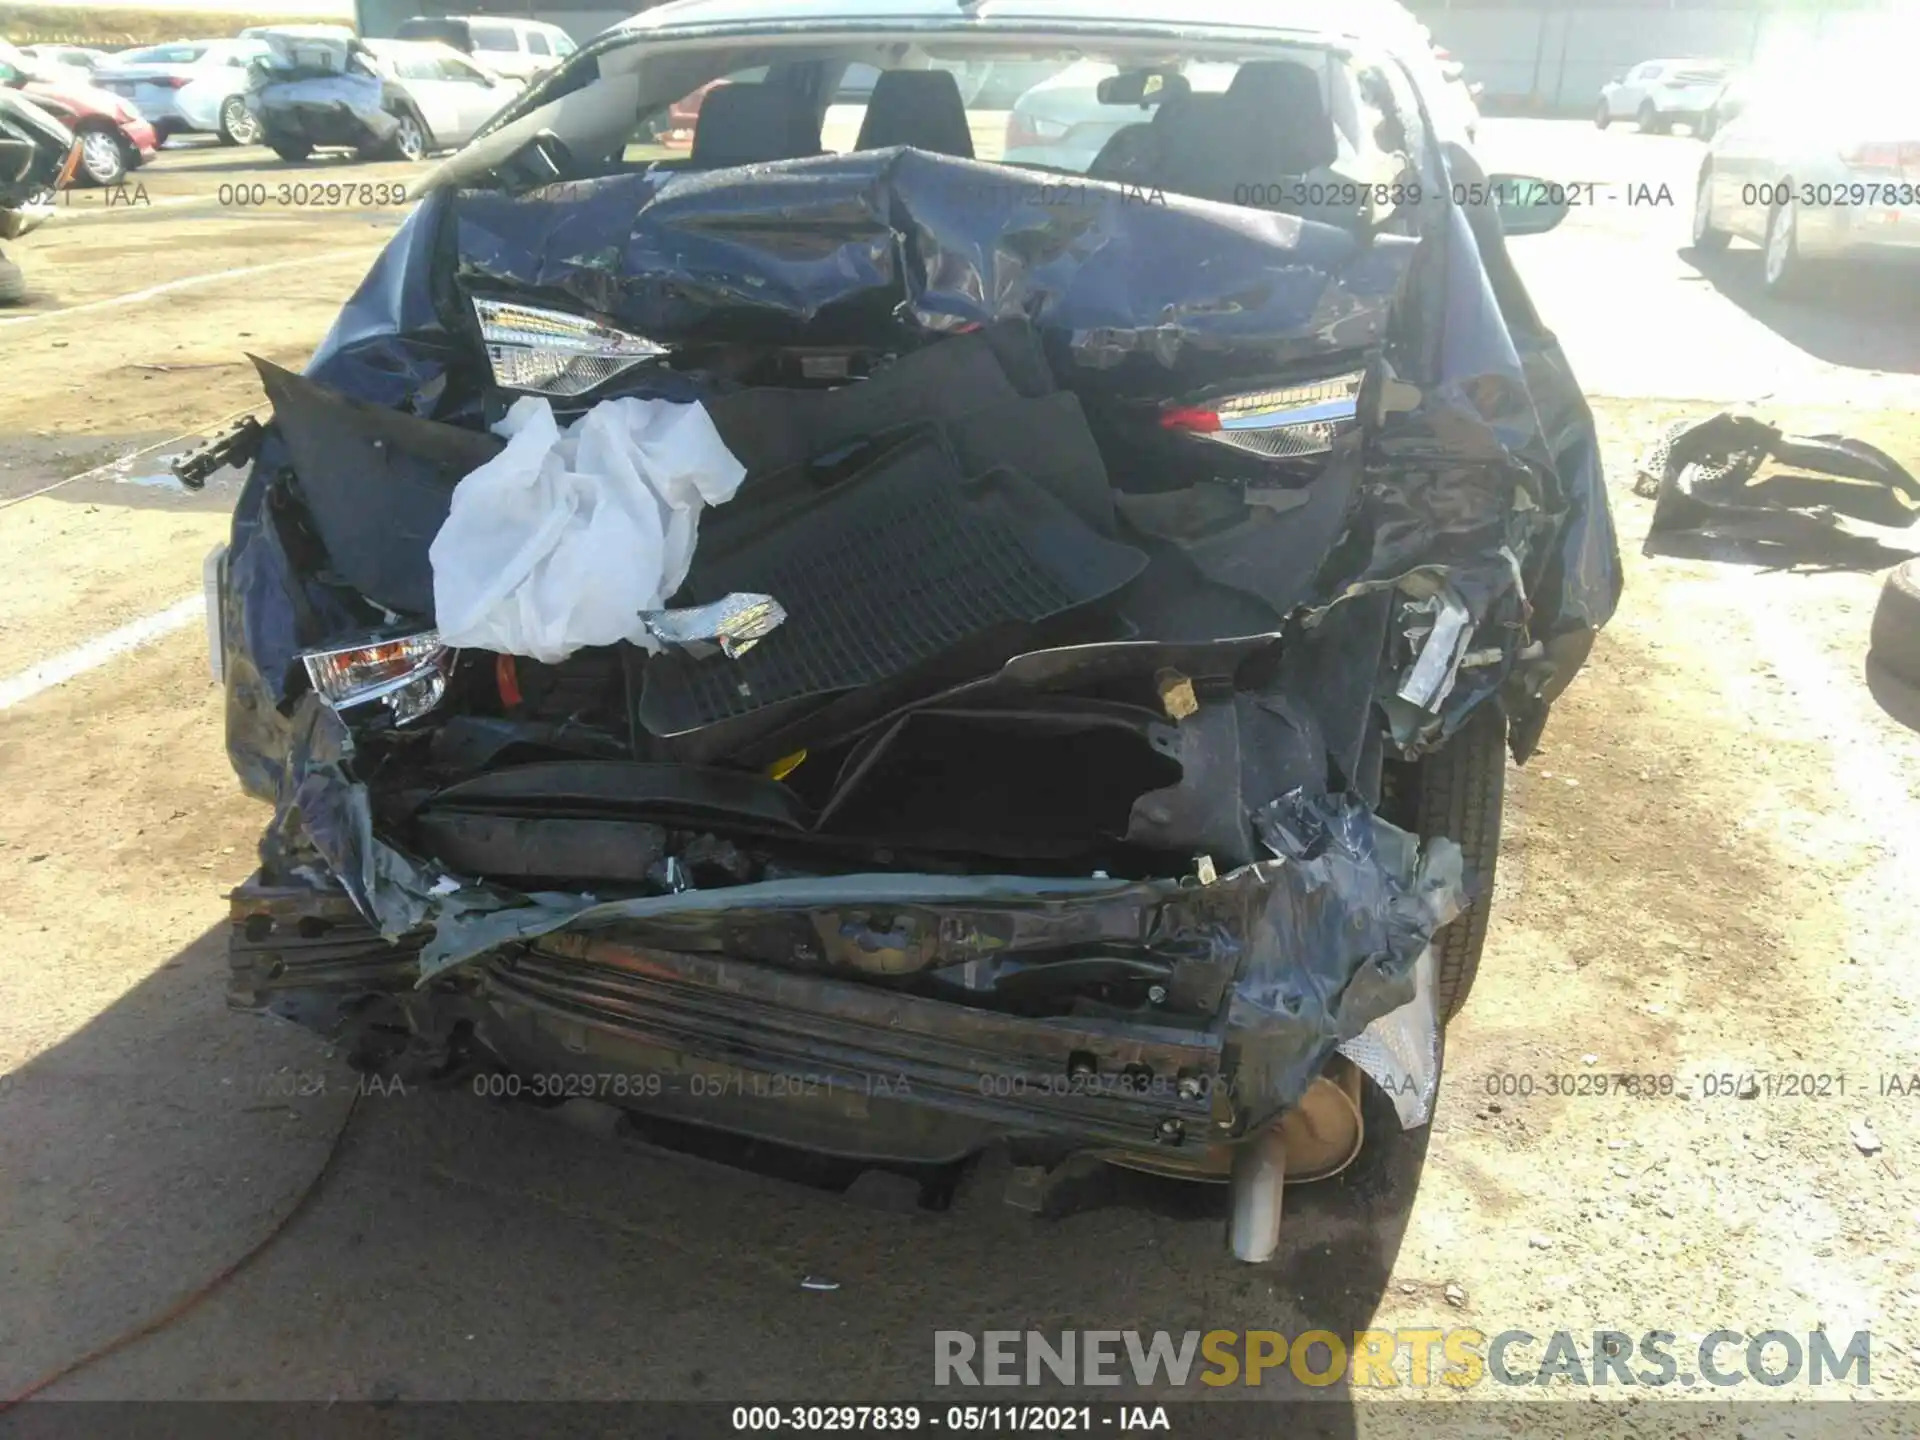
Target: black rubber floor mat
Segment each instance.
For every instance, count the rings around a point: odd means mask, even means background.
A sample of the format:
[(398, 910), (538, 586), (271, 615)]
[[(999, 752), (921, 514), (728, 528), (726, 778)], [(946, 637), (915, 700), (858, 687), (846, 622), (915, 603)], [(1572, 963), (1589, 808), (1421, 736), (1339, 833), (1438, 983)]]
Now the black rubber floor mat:
[(494, 457), (505, 444), (495, 436), (432, 422), (349, 397), (253, 356), (315, 528), (338, 577), (376, 603), (408, 615), (431, 618), (434, 606), (429, 547), (448, 514), (453, 490), (461, 478)]
[(826, 695), (888, 680), (990, 630), (1032, 624), (1111, 594), (1138, 574), (1147, 561), (1141, 551), (1106, 540), (1041, 487), (1006, 469), (964, 480), (945, 446), (923, 435), (891, 452), (780, 527), (729, 546), (725, 526), (703, 533), (685, 593), (697, 605), (738, 590), (774, 595), (788, 611), (788, 621), (738, 660), (717, 656), (695, 660), (672, 650), (646, 662), (638, 716), (655, 736), (677, 736), (802, 697)]
[(935, 342), (882, 368), (869, 379), (820, 390), (755, 387), (710, 399), (706, 408), (723, 441), (752, 477), (794, 466), (857, 441), (913, 423), (953, 420), (971, 412), (1021, 399), (1021, 393), (1003, 369), (1003, 360), (983, 331)]
[(609, 816), (640, 814), (663, 817), (732, 819), (796, 830), (810, 828), (813, 816), (789, 788), (763, 776), (665, 763), (571, 760), (525, 764), (488, 772), (444, 788), (432, 795), (428, 807), (446, 811), (480, 811), (532, 817), (595, 814)]

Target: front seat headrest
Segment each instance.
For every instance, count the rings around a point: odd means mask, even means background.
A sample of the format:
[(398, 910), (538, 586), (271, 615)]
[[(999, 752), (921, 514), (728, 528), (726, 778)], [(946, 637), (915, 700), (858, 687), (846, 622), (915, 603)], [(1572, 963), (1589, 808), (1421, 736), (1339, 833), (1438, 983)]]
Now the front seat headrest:
[(897, 70), (882, 72), (874, 85), (855, 147), (862, 151), (902, 145), (962, 158), (974, 158), (975, 152), (965, 106), (955, 76), (944, 70)]
[(738, 82), (716, 86), (703, 97), (695, 127), (689, 163), (694, 168), (717, 168), (798, 158), (820, 153), (819, 123), (802, 97), (782, 86)]
[(1272, 174), (1301, 175), (1336, 162), (1339, 153), (1331, 118), (1323, 98), (1319, 77), (1309, 67), (1292, 61), (1260, 61), (1241, 64), (1225, 94), (1239, 144), (1252, 146), (1265, 157)]

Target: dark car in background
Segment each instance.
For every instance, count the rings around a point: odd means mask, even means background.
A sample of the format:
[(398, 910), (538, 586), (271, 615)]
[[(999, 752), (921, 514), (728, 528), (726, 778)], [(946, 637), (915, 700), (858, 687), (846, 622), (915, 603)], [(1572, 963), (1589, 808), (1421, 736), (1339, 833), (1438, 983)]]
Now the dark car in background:
[[(1382, 1091), (1403, 1126), (1425, 1123), (1439, 1079), (1440, 1029), (1467, 999), (1486, 934), (1507, 754), (1524, 760), (1618, 599), (1619, 565), (1589, 409), (1504, 247), (1565, 217), (1541, 183), (1488, 174), (1425, 124), (1407, 26), (1316, 3), (973, 6), (686, 0), (609, 31), (443, 165), (302, 376), (262, 365), (274, 419), (221, 453), (252, 455), (228, 546), (209, 567), (231, 758), (245, 788), (272, 804), (257, 874), (231, 896), (231, 1003), (291, 1017), (340, 1041), (358, 1067), (419, 1077), (500, 1071), (526, 1094), (607, 1101), (663, 1135), (690, 1127), (923, 1175), (999, 1146), (1050, 1177), (1104, 1162), (1231, 1184), (1233, 1253), (1262, 1261), (1278, 1246), (1280, 1186), (1338, 1172), (1360, 1148), (1363, 1086)], [(720, 504), (682, 500), (655, 521), (692, 545), (661, 611), (618, 616), (618, 639), (558, 645), (467, 641), (445, 597), (452, 566), (492, 580), (507, 561), (454, 547), (450, 516), (489, 504), (471, 484), (562, 427), (641, 422), (712, 428), (732, 474)], [(1091, 59), (1112, 67), (1102, 100), (1137, 107), (1078, 174), (995, 163), (974, 150), (1006, 120), (971, 114), (953, 67), (986, 58), (1030, 76)], [(706, 89), (685, 156), (631, 152), (689, 90)], [(852, 65), (880, 72), (832, 144), (825, 115)], [(1225, 68), (1215, 90), (1180, 84), (1189, 63)], [(515, 549), (545, 523), (499, 514)]]
[[(44, 220), (54, 192), (70, 180), (81, 159), (77, 139), (58, 119), (16, 91), (0, 89), (0, 240), (14, 240)], [(21, 269), (0, 252), (0, 304), (15, 304), (26, 296), (26, 281)]]

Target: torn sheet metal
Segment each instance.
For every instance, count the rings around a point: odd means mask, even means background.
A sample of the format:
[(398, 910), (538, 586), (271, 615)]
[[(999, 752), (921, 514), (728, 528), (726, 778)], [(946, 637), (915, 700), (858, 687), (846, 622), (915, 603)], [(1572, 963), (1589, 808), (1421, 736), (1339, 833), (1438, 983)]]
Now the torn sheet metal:
[[(1314, 795), (1295, 790), (1264, 807), (1254, 820), (1262, 839), (1281, 860), (1285, 883), (1276, 886), (1262, 916), (1262, 958), (1242, 969), (1228, 1009), (1228, 1043), (1237, 1053), (1236, 1079), (1244, 1094), (1300, 1093), (1313, 1077), (1295, 1068), (1304, 1055), (1325, 1056), (1379, 1018), (1417, 1000), (1417, 963), (1437, 932), (1459, 914), (1466, 901), (1462, 854), (1450, 839), (1420, 840), (1382, 820), (1356, 794)], [(1280, 956), (1312, 956), (1309, 964), (1280, 964)]]
[(1414, 970), (1415, 994), (1407, 1003), (1369, 1023), (1361, 1033), (1340, 1045), (1339, 1052), (1355, 1062), (1390, 1098), (1403, 1129), (1416, 1129), (1430, 1121), (1441, 1074), (1442, 1032), (1437, 999), (1437, 954), (1431, 943), (1421, 953)]
[(1090, 185), (1073, 204), (1048, 206), (1023, 197), (998, 166), (908, 149), (887, 149), (794, 160), (711, 175), (659, 171), (576, 181), (523, 194), (462, 192), (455, 220), (462, 281), (477, 293), (531, 292), (573, 301), (648, 339), (824, 344), (957, 331), (1009, 315), (1024, 315), (1063, 343), (1080, 369), (1152, 373), (1231, 350), (1279, 362), (1332, 348), (1360, 349), (1383, 338), (1391, 301), (1416, 246), (1409, 238), (1382, 235), (1365, 247), (1343, 230), (1278, 213), (1235, 210), (1175, 196), (1147, 206), (1119, 187)]
[(1421, 627), (1416, 659), (1408, 669), (1396, 692), (1397, 698), (1424, 709), (1435, 710), (1451, 691), (1471, 635), (1471, 617), (1465, 603), (1450, 590), (1443, 590), (1425, 599), (1404, 604), (1402, 612), (1410, 618), (1416, 613), (1432, 617)]
[(735, 592), (711, 604), (681, 609), (642, 612), (641, 621), (655, 641), (684, 648), (697, 659), (716, 648), (728, 659), (739, 658), (786, 620), (786, 611), (772, 596)]
[[(796, 878), (595, 904), (587, 897), (541, 895), (507, 909), (472, 900), (439, 916), (421, 955), (421, 983), (505, 945), (560, 931), (618, 930), (623, 939), (675, 949), (712, 950), (753, 914), (765, 925), (788, 919), (816, 935), (838, 935), (879, 906), (902, 939), (915, 958), (885, 969), (1041, 962), (1047, 948), (1081, 947), (1093, 936), (1192, 961), (1209, 956), (1232, 974), (1226, 1026), (1226, 1056), (1233, 1073), (1233, 1135), (1257, 1129), (1300, 1098), (1338, 1046), (1416, 998), (1416, 963), (1437, 930), (1456, 914), (1463, 898), (1459, 851), (1448, 841), (1432, 841), (1423, 853), (1415, 840), (1372, 817), (1358, 796), (1309, 797), (1295, 793), (1262, 811), (1261, 832), (1282, 858), (1216, 875), (1211, 883), (882, 873)], [(802, 966), (791, 945), (781, 945), (783, 965)]]
[[(1300, 604), (1317, 613), (1427, 567), (1452, 581), (1482, 633), (1489, 621), (1547, 640), (1603, 625), (1618, 601), (1619, 566), (1590, 414), (1556, 342), (1527, 305), (1495, 220), (1447, 206), (1424, 237), (1379, 235), (1364, 243), (1334, 226), (1172, 197), (1147, 206), (1117, 187), (1090, 185), (1072, 206), (1023, 200), (1027, 187), (982, 183), (1001, 168), (922, 152), (888, 150), (797, 160), (708, 174), (661, 171), (584, 179), (519, 194), (435, 191), (404, 227), (322, 346), (311, 374), (355, 394), (446, 418), (476, 402), (433, 299), (434, 256), (444, 256), (470, 294), (538, 294), (656, 341), (913, 349), (931, 336), (1013, 315), (1031, 319), (1061, 380), (1088, 405), (1212, 384), (1238, 373), (1381, 349), (1388, 363), (1358, 474), (1342, 464), (1302, 502), (1276, 510), (1256, 487), (1240, 510), (1178, 540), (1201, 564), (1239, 567), (1226, 579), (1281, 610)], [(1448, 697), (1442, 736), (1508, 677), (1497, 666)], [(1553, 660), (1508, 700), (1516, 714), (1539, 708), (1565, 648), (1548, 647)], [(1518, 599), (1502, 550), (1519, 558), (1526, 601)], [(1475, 179), (1463, 151), (1448, 157), (1456, 179)], [(1278, 627), (1251, 615), (1234, 633)], [(1135, 496), (1134, 509), (1168, 503)]]

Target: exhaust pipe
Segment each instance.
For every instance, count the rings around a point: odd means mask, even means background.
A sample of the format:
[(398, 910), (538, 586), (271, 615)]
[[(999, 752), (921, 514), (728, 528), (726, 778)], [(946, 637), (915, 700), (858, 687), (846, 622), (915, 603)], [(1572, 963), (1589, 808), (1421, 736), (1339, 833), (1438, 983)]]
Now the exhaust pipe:
[(1270, 1261), (1278, 1249), (1286, 1174), (1286, 1137), (1280, 1126), (1273, 1126), (1235, 1150), (1230, 1182), (1231, 1204), (1229, 1243), (1236, 1260), (1257, 1264)]
[(1365, 1137), (1361, 1106), (1361, 1070), (1341, 1055), (1315, 1080), (1297, 1105), (1255, 1138), (1235, 1148), (1230, 1175), (1231, 1213), (1228, 1242), (1236, 1259), (1257, 1265), (1271, 1259), (1277, 1251), (1285, 1185), (1329, 1178), (1346, 1168), (1358, 1154)]

